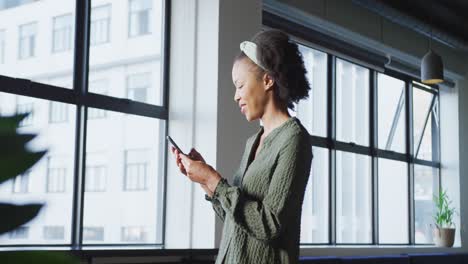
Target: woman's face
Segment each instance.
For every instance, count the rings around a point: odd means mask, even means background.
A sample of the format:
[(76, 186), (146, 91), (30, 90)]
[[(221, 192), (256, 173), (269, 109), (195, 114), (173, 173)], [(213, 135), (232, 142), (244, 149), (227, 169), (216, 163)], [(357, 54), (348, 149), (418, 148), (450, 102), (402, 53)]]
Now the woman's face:
[(266, 106), (269, 100), (270, 86), (269, 84), (265, 83), (265, 73), (263, 78), (258, 78), (258, 67), (246, 57), (235, 62), (233, 66), (232, 73), (233, 82), (235, 87), (235, 91), (234, 100), (238, 105), (248, 121), (252, 121), (261, 118), (265, 111)]

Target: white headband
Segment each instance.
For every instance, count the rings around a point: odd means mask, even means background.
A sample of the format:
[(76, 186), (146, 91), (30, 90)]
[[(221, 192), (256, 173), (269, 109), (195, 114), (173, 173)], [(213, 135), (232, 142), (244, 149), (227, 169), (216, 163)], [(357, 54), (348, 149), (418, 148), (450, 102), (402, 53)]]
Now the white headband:
[(261, 64), (257, 58), (257, 45), (254, 43), (250, 41), (244, 41), (240, 43), (240, 50), (244, 52), (249, 59), (250, 59), (257, 65), (264, 70), (266, 70), (264, 66)]

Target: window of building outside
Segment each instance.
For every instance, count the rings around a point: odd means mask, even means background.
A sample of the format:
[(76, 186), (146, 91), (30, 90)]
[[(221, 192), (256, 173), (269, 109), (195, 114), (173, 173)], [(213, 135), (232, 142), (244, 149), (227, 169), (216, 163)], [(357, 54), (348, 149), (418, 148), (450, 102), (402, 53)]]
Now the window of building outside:
[(29, 189), (29, 185), (30, 171), (26, 171), (26, 172), (21, 175), (20, 175), (14, 179), (13, 180), (13, 185), (12, 192), (15, 193), (28, 193)]
[(0, 29), (0, 64), (6, 63), (5, 62), (5, 52), (6, 46), (5, 37), (6, 33), (5, 30)]
[(13, 240), (20, 239), (28, 239), (29, 237), (29, 227), (27, 226), (21, 226), (10, 232), (9, 233), (9, 238)]
[(49, 123), (60, 123), (67, 122), (68, 120), (68, 105), (62, 103), (50, 102), (49, 113)]
[(91, 13), (90, 41), (90, 45), (96, 45), (110, 42), (110, 36), (111, 14), (111, 4), (107, 4), (105, 5), (92, 8)]
[(66, 168), (54, 167), (49, 167), (47, 170), (47, 176), (46, 191), (49, 193), (62, 193), (66, 191), (66, 182), (67, 170)]
[(46, 240), (63, 240), (64, 238), (65, 231), (63, 226), (44, 226), (43, 231), (43, 238)]
[(124, 242), (139, 242), (141, 243), (146, 241), (147, 233), (144, 227), (138, 226), (125, 226), (127, 227), (122, 227), (121, 232), (121, 240)]
[(132, 100), (143, 102), (147, 102), (147, 93), (151, 86), (151, 75), (148, 73), (136, 73), (138, 74), (133, 74), (127, 77), (127, 98), (128, 98)]
[[(431, 226), (434, 209), (432, 198), (439, 188), (440, 170), (438, 94), (437, 90), (392, 73), (384, 74), (311, 48), (300, 43), (299, 48), (303, 56), (309, 82), (313, 88), (308, 99), (298, 103), (294, 114), (300, 119), (311, 135), (312, 139), (314, 159), (303, 205), (301, 228), (301, 245), (332, 244), (347, 244), (410, 245), (433, 244)], [(336, 196), (329, 200), (329, 190), (333, 190)], [(408, 207), (414, 196), (414, 211)], [(329, 215), (334, 215), (335, 222), (329, 222)], [(412, 224), (415, 228), (414, 233), (410, 232)], [(334, 71), (328, 72), (330, 66)]]
[[(86, 22), (82, 17), (74, 17), (85, 7), (83, 1), (65, 0), (50, 0), (46, 1), (10, 1), (4, 6), (0, 0), (0, 32), (4, 32), (0, 39), (0, 55), (3, 47), (6, 56), (0, 66), (0, 115), (11, 115), (22, 113), (31, 113), (21, 123), (18, 132), (39, 135), (27, 145), (33, 151), (48, 150), (47, 156), (33, 166), (27, 176), (23, 175), (0, 186), (0, 200), (13, 199), (18, 202), (40, 201), (46, 203), (40, 216), (26, 226), (0, 237), (0, 245), (30, 245), (71, 246), (110, 244), (130, 245), (134, 243), (144, 243), (152, 245), (162, 245), (164, 218), (163, 211), (165, 138), (167, 118), (166, 90), (163, 60), (165, 56), (165, 1), (154, 0), (148, 5), (143, 2), (132, 4), (132, 12), (128, 1), (112, 1), (105, 5), (101, 2), (91, 1), (89, 61), (81, 46), (86, 45), (85, 36), (75, 40), (74, 34), (82, 32)], [(82, 206), (73, 207), (77, 177), (83, 181), (84, 200)], [(127, 29), (130, 23), (129, 13), (133, 14), (134, 33), (145, 34), (145, 38), (129, 38)], [(82, 72), (74, 68), (75, 61), (87, 66), (88, 72)], [(80, 80), (87, 88), (75, 87), (73, 80)], [(15, 78), (30, 80), (30, 89), (24, 89), (25, 82)], [(83, 242), (73, 241), (71, 237), (78, 237), (83, 233)], [(75, 169), (78, 161), (83, 165), (84, 171)], [(77, 219), (71, 219), (75, 215), (83, 215), (83, 223)], [(2, 81), (9, 77), (8, 89)], [(123, 19), (111, 19), (114, 13)], [(102, 215), (102, 208), (107, 208), (106, 215)], [(123, 236), (123, 227), (129, 227)], [(31, 12), (40, 7), (41, 12)], [(34, 60), (25, 60), (33, 55)], [(145, 203), (145, 207), (134, 206)]]
[(4, 1), (0, 1), (0, 11), (4, 9), (12, 8), (27, 4), (38, 1), (40, 0), (2, 0)]
[(107, 167), (104, 165), (90, 165), (86, 167), (86, 174), (85, 191), (90, 192), (101, 192), (106, 190), (107, 174)]
[[(26, 172), (11, 180), (9, 184), (0, 184), (0, 200), (6, 201), (11, 199), (16, 203), (24, 203), (39, 202), (47, 204), (41, 211), (41, 216), (28, 224), (27, 238), (21, 240), (12, 238), (8, 234), (0, 237), (0, 245), (6, 245), (39, 244), (43, 245), (70, 244), (70, 233), (65, 230), (71, 230), (71, 219), (73, 203), (73, 170), (75, 131), (75, 120), (76, 112), (74, 106), (69, 108), (70, 122), (58, 124), (49, 122), (50, 105), (52, 101), (8, 93), (0, 92), (1, 115), (6, 116), (21, 112), (34, 112), (22, 122), (27, 124), (20, 127), (17, 133), (26, 134), (37, 134), (36, 138), (27, 144), (28, 148), (34, 151), (48, 150), (48, 154)], [(63, 226), (65, 231), (62, 239), (49, 240), (44, 237), (44, 226)], [(28, 105), (28, 107), (18, 107), (22, 105)], [(60, 102), (53, 103), (64, 104)]]
[(35, 57), (36, 53), (37, 29), (37, 22), (31, 22), (33, 23), (24, 24), (19, 26), (19, 46), (18, 44), (19, 49), (18, 58), (21, 59), (25, 59), (33, 57)]
[(83, 239), (85, 242), (102, 241), (104, 240), (104, 227), (86, 227), (86, 225), (83, 229)]
[(131, 37), (149, 34), (151, 33), (152, 19), (152, 0), (129, 0), (129, 27), (128, 36)]
[(55, 52), (69, 51), (72, 47), (73, 35), (73, 18), (72, 14), (68, 14), (59, 16), (53, 18), (53, 36), (52, 51)]
[(124, 190), (129, 191), (147, 190), (147, 181), (148, 163), (144, 161), (148, 159), (148, 151), (144, 150), (126, 150), (125, 153), (125, 169)]

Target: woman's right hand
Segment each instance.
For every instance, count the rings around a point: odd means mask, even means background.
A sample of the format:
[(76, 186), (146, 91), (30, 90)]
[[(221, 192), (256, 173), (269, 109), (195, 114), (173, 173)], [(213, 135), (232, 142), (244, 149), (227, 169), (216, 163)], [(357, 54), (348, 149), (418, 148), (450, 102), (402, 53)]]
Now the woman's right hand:
[[(181, 161), (180, 155), (182, 155), (176, 148), (172, 147), (171, 146), (171, 150), (176, 160), (176, 163), (179, 168), (180, 172), (187, 176), (186, 170), (185, 169)], [(188, 154), (187, 156), (191, 159), (196, 161), (200, 161), (204, 163), (206, 163), (202, 155), (197, 151), (193, 148), (192, 148)]]
[[(176, 160), (176, 163), (179, 168), (180, 172), (186, 176), (187, 176), (187, 173), (181, 161), (180, 155), (182, 155), (173, 147), (171, 147), (171, 150)], [(206, 163), (202, 155), (197, 151), (193, 148), (192, 148), (188, 155), (191, 159), (198, 161), (200, 161)], [(200, 185), (207, 194), (208, 196), (212, 197), (213, 193), (206, 185), (202, 184), (200, 184)]]
[(205, 163), (206, 163), (204, 159), (200, 153), (193, 148), (192, 148), (188, 154), (188, 156), (192, 159), (197, 161), (201, 161)]

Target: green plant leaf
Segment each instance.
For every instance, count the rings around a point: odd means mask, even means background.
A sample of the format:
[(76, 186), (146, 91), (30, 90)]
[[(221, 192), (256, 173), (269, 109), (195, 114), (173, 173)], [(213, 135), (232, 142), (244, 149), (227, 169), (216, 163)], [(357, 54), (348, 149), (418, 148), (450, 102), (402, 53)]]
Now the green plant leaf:
[(0, 203), (0, 234), (2, 234), (11, 231), (20, 226), (28, 222), (38, 215), (40, 209), (44, 205), (40, 204), (17, 205), (2, 203)]
[(436, 207), (436, 211), (434, 217), (435, 222), (438, 227), (452, 227), (454, 224), (453, 218), (454, 214), (456, 211), (455, 207), (451, 207), (452, 201), (450, 200), (446, 190), (445, 190), (440, 189), (438, 197), (434, 195), (434, 202)]
[(30, 168), (46, 154), (46, 151), (34, 152), (28, 152), (15, 152), (10, 155), (6, 157), (2, 157), (0, 160), (0, 184), (5, 181), (13, 178), (23, 173)]
[(5, 264), (28, 264), (32, 263), (37, 264), (65, 264), (63, 263), (71, 264), (80, 263), (76, 259), (66, 254), (60, 252), (42, 251), (25, 251), (3, 252), (0, 251), (0, 263)]
[(18, 114), (13, 116), (1, 117), (0, 118), (0, 135), (5, 134), (9, 134), (16, 133), (16, 130), (19, 125), (20, 122), (30, 114), (28, 113), (24, 113), (26, 114)]
[(34, 134), (9, 134), (5, 135), (0, 135), (0, 146), (2, 146), (2, 150), (0, 152), (0, 157), (5, 157), (11, 155), (11, 153), (23, 151), (28, 151), (24, 149), (26, 144), (27, 143), (36, 137), (36, 135)]

